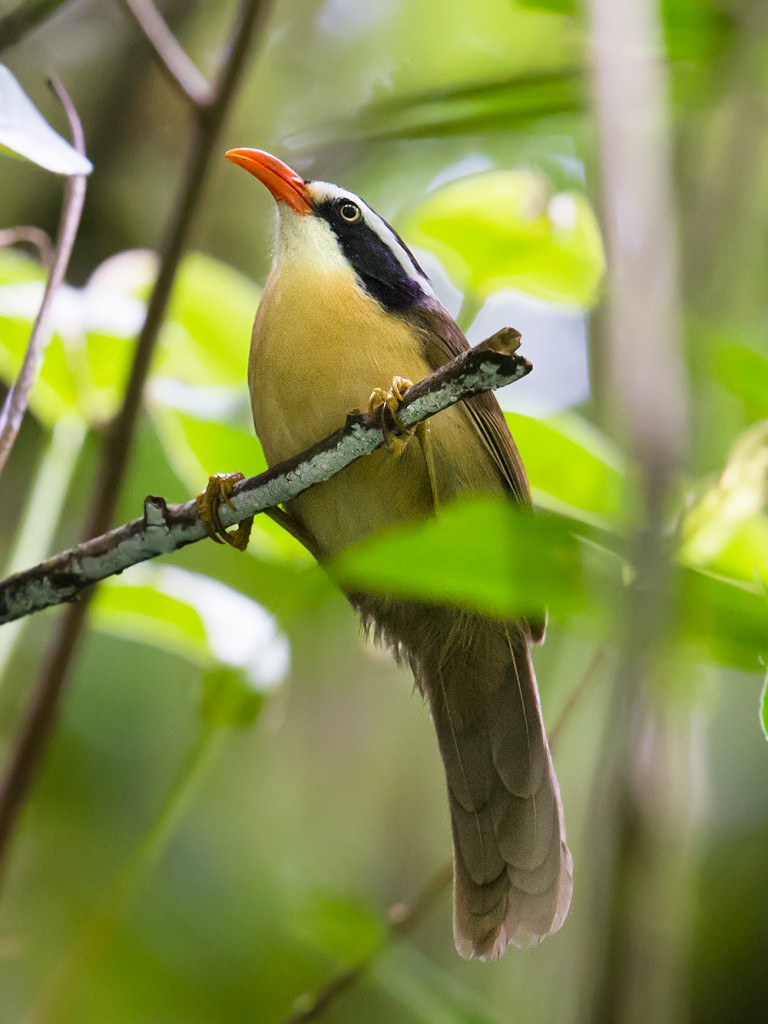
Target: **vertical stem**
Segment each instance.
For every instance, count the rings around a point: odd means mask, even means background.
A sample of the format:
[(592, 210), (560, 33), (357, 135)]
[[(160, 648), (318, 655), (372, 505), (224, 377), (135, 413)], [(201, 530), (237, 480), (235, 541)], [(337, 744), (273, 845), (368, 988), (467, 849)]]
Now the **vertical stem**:
[(665, 968), (665, 943), (659, 940), (663, 915), (674, 912), (670, 905), (642, 906), (641, 896), (657, 892), (665, 868), (657, 829), (664, 815), (662, 805), (643, 801), (638, 783), (650, 745), (666, 749), (673, 735), (659, 726), (661, 672), (671, 605), (670, 551), (664, 536), (665, 505), (686, 451), (687, 401), (681, 345), (677, 250), (666, 71), (657, 0), (589, 0), (593, 100), (599, 132), (601, 195), (609, 265), (608, 335), (601, 354), (603, 403), (639, 471), (638, 513), (630, 546), (636, 573), (624, 605), (611, 732), (612, 755), (603, 764), (604, 773), (611, 776), (600, 818), (616, 824), (612, 837), (595, 825), (601, 851), (598, 881), (602, 897), (602, 948), (594, 956), (596, 996), (587, 1017), (594, 1024), (656, 1020), (655, 1008), (673, 1005), (675, 980)]

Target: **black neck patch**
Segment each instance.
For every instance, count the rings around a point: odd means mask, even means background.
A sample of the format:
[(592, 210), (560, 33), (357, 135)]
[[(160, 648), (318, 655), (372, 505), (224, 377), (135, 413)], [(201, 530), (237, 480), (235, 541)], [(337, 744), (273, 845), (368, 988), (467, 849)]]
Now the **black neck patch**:
[[(352, 200), (342, 198), (324, 200), (313, 207), (314, 213), (328, 223), (338, 240), (344, 254), (365, 290), (387, 311), (400, 312), (427, 303), (427, 297), (420, 284), (407, 273), (393, 251), (366, 223), (362, 214), (357, 221), (351, 222), (342, 216), (341, 211), (353, 204)], [(416, 272), (425, 276), (411, 252), (394, 231), (390, 228), (395, 238), (409, 258)]]

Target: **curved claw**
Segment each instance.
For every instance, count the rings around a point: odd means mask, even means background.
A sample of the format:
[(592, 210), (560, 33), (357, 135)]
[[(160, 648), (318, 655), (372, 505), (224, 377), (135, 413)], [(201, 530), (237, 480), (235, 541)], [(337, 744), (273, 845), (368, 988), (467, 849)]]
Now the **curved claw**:
[(398, 413), (399, 409), (402, 404), (405, 393), (414, 384), (409, 379), (399, 376), (394, 376), (388, 392), (378, 387), (374, 388), (369, 399), (368, 408), (369, 414), (373, 416), (379, 409), (386, 407), (394, 425), (394, 432), (385, 416), (381, 416), (380, 422), (386, 446), (393, 456), (397, 458), (405, 451), (408, 438), (414, 433), (412, 429), (402, 427), (399, 420)]
[(244, 475), (240, 472), (231, 474), (214, 474), (210, 476), (204, 491), (199, 493), (196, 500), (199, 518), (207, 535), (217, 543), (225, 543), (243, 552), (248, 546), (253, 521), (252, 517), (242, 521), (232, 533), (228, 532), (221, 521), (219, 509), (223, 503), (233, 507), (231, 499), (235, 484), (244, 479)]

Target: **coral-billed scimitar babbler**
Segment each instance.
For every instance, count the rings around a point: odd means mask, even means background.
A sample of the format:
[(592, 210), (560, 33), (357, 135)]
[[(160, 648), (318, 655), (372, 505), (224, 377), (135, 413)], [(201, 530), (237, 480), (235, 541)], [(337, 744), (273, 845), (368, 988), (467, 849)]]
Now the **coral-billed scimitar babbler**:
[[(360, 593), (349, 595), (367, 627), (409, 666), (430, 707), (445, 770), (454, 844), (454, 931), (457, 950), (465, 957), (498, 958), (510, 943), (520, 946), (535, 943), (561, 927), (570, 905), (573, 866), (565, 839), (562, 807), (541, 714), (530, 648), (544, 637), (541, 624), (523, 620), (502, 622), (457, 609)], [(255, 428), (270, 466), (305, 450), (343, 424), (348, 410), (368, 406), (374, 386), (394, 382), (388, 393), (375, 392), (395, 412), (403, 387), (425, 376), (469, 347), (461, 330), (439, 302), (428, 279), (397, 233), (357, 195), (330, 183), (306, 180), (267, 152), (236, 148), (225, 155), (258, 177), (277, 201), (278, 225), (273, 264), (256, 315), (250, 351), (249, 382)], [(530, 492), (521, 460), (495, 397), (487, 392), (437, 414), (416, 441), (398, 438), (291, 501), (287, 511), (322, 561), (392, 524), (431, 516), (436, 506), (468, 493), (505, 493), (520, 506), (530, 506)]]

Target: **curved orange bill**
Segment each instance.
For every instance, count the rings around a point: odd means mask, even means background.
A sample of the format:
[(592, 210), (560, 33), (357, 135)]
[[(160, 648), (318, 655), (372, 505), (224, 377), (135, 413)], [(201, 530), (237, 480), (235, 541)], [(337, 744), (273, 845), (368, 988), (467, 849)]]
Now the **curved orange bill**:
[(299, 214), (311, 213), (311, 202), (304, 179), (280, 160), (266, 152), (248, 148), (227, 150), (225, 158), (245, 168), (263, 183), (269, 190), (277, 202), (284, 202)]

